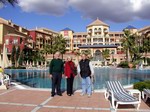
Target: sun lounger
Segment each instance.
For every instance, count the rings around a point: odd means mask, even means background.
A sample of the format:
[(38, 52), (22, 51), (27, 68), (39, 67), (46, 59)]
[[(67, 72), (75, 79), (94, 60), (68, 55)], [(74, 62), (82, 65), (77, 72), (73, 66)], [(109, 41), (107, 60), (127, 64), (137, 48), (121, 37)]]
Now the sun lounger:
[(149, 97), (150, 99), (150, 89), (144, 89), (142, 92), (142, 97), (145, 102), (146, 102)]
[[(138, 110), (141, 102), (140, 96), (141, 97), (140, 95), (139, 98), (137, 98), (133, 96), (127, 91), (126, 91), (120, 83), (119, 81), (107, 81), (106, 84), (106, 88), (105, 97), (107, 100), (110, 96), (111, 98), (111, 103), (113, 108), (116, 109), (117, 109), (119, 104), (122, 105), (120, 104), (127, 105), (132, 104), (137, 105), (137, 108)], [(116, 102), (116, 106), (115, 104)]]
[(5, 74), (3, 75), (1, 72), (0, 75), (0, 81), (1, 85), (0, 83), (0, 89), (7, 89), (7, 86), (10, 85), (10, 80), (9, 75)]

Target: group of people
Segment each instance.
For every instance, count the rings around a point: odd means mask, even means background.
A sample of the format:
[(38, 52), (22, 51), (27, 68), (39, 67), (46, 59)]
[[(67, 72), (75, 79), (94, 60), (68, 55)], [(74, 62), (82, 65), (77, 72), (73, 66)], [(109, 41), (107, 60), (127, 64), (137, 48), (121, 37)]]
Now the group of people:
[[(51, 96), (54, 97), (57, 93), (57, 95), (62, 96), (61, 87), (61, 81), (62, 77), (65, 77), (67, 81), (67, 94), (68, 96), (72, 96), (74, 94), (73, 89), (73, 83), (74, 79), (78, 74), (81, 78), (82, 82), (82, 91), (81, 96), (87, 94), (89, 98), (92, 94), (92, 84), (91, 79), (94, 75), (94, 70), (90, 61), (85, 54), (82, 54), (81, 58), (82, 58), (79, 62), (77, 66), (75, 64), (72, 60), (72, 58), (68, 56), (66, 62), (63, 62), (62, 58), (61, 60), (60, 57), (60, 52), (56, 52), (54, 55), (54, 59), (50, 62), (49, 69), (49, 73), (50, 77), (52, 80), (52, 87)], [(75, 71), (77, 67), (77, 73), (76, 75)]]

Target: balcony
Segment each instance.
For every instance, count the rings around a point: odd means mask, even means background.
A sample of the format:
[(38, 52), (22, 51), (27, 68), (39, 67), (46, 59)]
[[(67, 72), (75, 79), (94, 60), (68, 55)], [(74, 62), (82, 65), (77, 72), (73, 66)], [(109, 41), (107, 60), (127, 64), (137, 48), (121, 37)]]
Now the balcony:
[(88, 32), (88, 34), (91, 34), (92, 32), (91, 28)]
[(101, 35), (96, 35), (91, 37), (95, 38), (103, 38), (103, 36)]
[(46, 36), (45, 39), (48, 40), (51, 38), (48, 36)]
[(39, 45), (41, 43), (38, 41), (35, 43)]
[(27, 44), (28, 49), (29, 48), (33, 48), (34, 47), (30, 44)]
[(107, 38), (111, 37), (107, 34), (104, 36)]
[(108, 30), (106, 29), (104, 29), (104, 33), (108, 33)]
[(27, 42), (29, 43), (33, 43), (33, 40), (32, 39), (28, 39)]
[(100, 28), (99, 30), (95, 30), (93, 31), (97, 33), (101, 33), (101, 32)]
[(69, 39), (71, 38), (68, 36), (64, 36), (64, 38)]
[(91, 38), (90, 34), (89, 36), (88, 34), (87, 38)]

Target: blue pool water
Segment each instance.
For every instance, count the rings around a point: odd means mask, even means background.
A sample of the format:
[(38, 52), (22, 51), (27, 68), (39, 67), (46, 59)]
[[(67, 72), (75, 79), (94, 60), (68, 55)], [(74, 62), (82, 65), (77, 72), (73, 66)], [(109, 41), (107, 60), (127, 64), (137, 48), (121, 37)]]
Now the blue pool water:
[[(129, 85), (134, 83), (137, 82), (145, 80), (150, 80), (150, 70), (142, 70), (130, 69), (126, 69), (108, 68), (95, 68), (95, 78), (94, 89), (101, 89), (105, 87), (105, 82), (111, 80), (116, 80), (120, 81), (123, 85)], [(48, 76), (48, 69), (47, 71), (37, 70), (23, 70), (19, 69), (15, 70), (11, 69), (6, 69), (5, 72), (6, 73), (11, 75), (11, 79), (15, 81), (20, 82), (23, 84), (27, 85), (31, 87), (38, 88), (51, 88), (51, 80)], [(81, 80), (78, 75), (75, 79), (74, 84), (74, 90), (81, 89)], [(61, 85), (63, 90), (67, 89), (66, 88), (66, 80), (64, 77), (62, 80), (62, 85)]]

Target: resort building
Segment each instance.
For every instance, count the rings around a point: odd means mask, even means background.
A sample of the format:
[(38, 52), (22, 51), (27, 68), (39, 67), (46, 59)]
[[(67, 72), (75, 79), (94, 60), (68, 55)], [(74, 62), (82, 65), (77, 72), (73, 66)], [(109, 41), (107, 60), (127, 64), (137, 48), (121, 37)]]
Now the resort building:
[[(106, 61), (107, 61), (107, 64), (111, 64), (114, 62), (117, 64), (121, 62), (121, 61), (125, 61), (126, 57), (125, 52), (123, 49), (121, 40), (123, 39), (124, 33), (123, 31), (110, 31), (110, 26), (97, 18), (95, 21), (90, 24), (86, 26), (86, 32), (75, 32), (69, 28), (66, 28), (60, 31), (60, 32), (67, 41), (67, 45), (66, 46), (68, 51), (77, 51), (81, 53), (85, 51), (85, 50), (89, 50), (93, 58), (93, 62), (95, 60), (104, 61), (104, 59), (102, 56), (102, 51), (106, 49), (109, 49), (111, 55), (110, 56)], [(150, 37), (150, 36), (147, 35), (150, 35), (150, 27), (146, 27), (138, 30), (138, 29), (130, 25), (123, 29), (124, 30), (130, 30), (131, 33), (136, 34), (141, 36)], [(149, 53), (148, 56), (150, 56)]]
[(102, 51), (106, 49), (109, 49), (112, 56), (109, 57), (107, 61), (110, 63), (114, 60), (116, 60), (117, 63), (124, 60), (124, 55), (125, 57), (121, 44), (121, 40), (123, 37), (123, 32), (110, 32), (109, 29), (109, 25), (103, 22), (98, 19), (95, 20), (95, 21), (90, 24), (86, 27), (87, 31), (88, 32), (75, 32), (72, 30), (68, 28), (66, 28), (60, 31), (61, 34), (66, 38), (67, 42), (67, 50), (70, 50), (74, 51), (78, 50), (80, 52), (84, 52), (85, 50), (89, 50), (93, 58), (94, 57), (98, 57), (94, 59), (96, 60), (102, 61), (104, 60), (102, 56)]
[[(20, 46), (21, 51), (24, 48), (25, 42), (27, 47), (31, 47), (31, 49), (33, 45), (32, 44), (32, 38), (29, 42), (29, 31), (27, 29), (15, 24), (10, 20), (6, 20), (2, 18), (0, 18), (0, 45), (1, 43), (3, 47), (4, 42), (5, 44), (7, 55), (10, 55), (12, 53), (12, 49), (15, 44), (16, 47)], [(2, 48), (1, 49), (2, 51)]]
[[(107, 24), (98, 19), (98, 18), (90, 24), (86, 26), (86, 32), (75, 32), (71, 29), (70, 28), (66, 28), (62, 30), (59, 32), (55, 31), (45, 28), (38, 28), (30, 30), (27, 29), (15, 24), (10, 20), (6, 20), (2, 18), (0, 18), (0, 44), (1, 46), (5, 43), (7, 50), (7, 55), (11, 54), (13, 45), (18, 46), (20, 46), (21, 50), (25, 47), (29, 49), (33, 50), (37, 49), (42, 50), (45, 44), (53, 45), (54, 40), (56, 39), (54, 38), (61, 34), (66, 40), (67, 44), (66, 45), (66, 50), (67, 50), (66, 54), (68, 55), (68, 53), (74, 57), (75, 60), (76, 56), (75, 52), (81, 53), (87, 51), (91, 53), (89, 54), (93, 57), (93, 61), (99, 61), (103, 62), (105, 60), (107, 64), (111, 64), (115, 63), (117, 64), (121, 62), (121, 61), (125, 61), (126, 57), (125, 52), (123, 49), (121, 40), (123, 39), (124, 33), (123, 31), (110, 31), (110, 26)], [(123, 29), (124, 30), (129, 29), (132, 33), (136, 33), (136, 34), (141, 36), (144, 38), (150, 38), (150, 26), (139, 29), (129, 25), (129, 26)], [(102, 53), (102, 52), (108, 48), (110, 56), (106, 59), (103, 58)], [(53, 56), (49, 54), (48, 54), (45, 60), (49, 60), (53, 58)], [(147, 53), (147, 56), (150, 57), (150, 53)], [(140, 41), (140, 46), (142, 43), (142, 41)]]
[(30, 30), (29, 33), (30, 36), (33, 40), (34, 45), (34, 49), (43, 49), (44, 45), (49, 44), (53, 45), (52, 44), (55, 36), (56, 37), (58, 34), (59, 36), (59, 33), (55, 31), (49, 30), (51, 29), (41, 28), (35, 28), (37, 29)]

